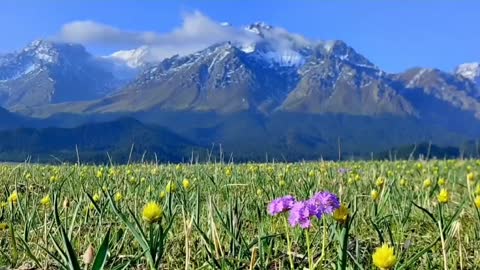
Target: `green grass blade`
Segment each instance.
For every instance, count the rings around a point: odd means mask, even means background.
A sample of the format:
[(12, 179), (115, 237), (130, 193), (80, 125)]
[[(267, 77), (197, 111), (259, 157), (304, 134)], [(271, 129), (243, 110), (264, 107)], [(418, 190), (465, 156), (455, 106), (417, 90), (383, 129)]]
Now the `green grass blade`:
[(92, 270), (102, 270), (104, 267), (106, 263), (109, 251), (109, 247), (110, 235), (111, 229), (109, 228), (105, 237), (103, 240), (101, 245), (96, 256), (95, 257), (94, 262), (92, 266)]

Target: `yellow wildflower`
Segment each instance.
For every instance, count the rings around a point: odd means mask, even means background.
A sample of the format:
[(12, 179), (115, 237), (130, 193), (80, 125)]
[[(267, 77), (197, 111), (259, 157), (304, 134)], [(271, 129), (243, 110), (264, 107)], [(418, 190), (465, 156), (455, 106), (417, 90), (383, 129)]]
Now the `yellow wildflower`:
[(432, 183), (430, 179), (428, 177), (423, 183), (423, 187), (426, 188), (427, 188), (431, 187)]
[(101, 199), (101, 197), (99, 193), (95, 193), (97, 194), (94, 194), (93, 199), (94, 202), (99, 202)]
[(475, 200), (474, 201), (476, 207), (480, 209), (480, 196), (476, 196)]
[(379, 197), (379, 195), (378, 191), (374, 189), (374, 190), (371, 191), (371, 197), (373, 201), (377, 201)]
[(449, 199), (449, 194), (447, 190), (446, 189), (442, 189), (437, 197), (439, 203), (445, 204), (443, 203), (448, 203)]
[(123, 195), (119, 192), (117, 192), (114, 196), (114, 200), (117, 202), (121, 202), (123, 199)]
[(467, 180), (471, 182), (475, 181), (475, 174), (472, 172), (471, 172), (467, 174)]
[(405, 179), (401, 179), (400, 182), (400, 186), (405, 187), (407, 185), (407, 181)]
[(151, 224), (160, 221), (163, 211), (161, 207), (161, 206), (154, 202), (148, 202), (143, 209), (142, 216), (143, 219), (146, 223)]
[(42, 206), (47, 207), (51, 205), (51, 200), (49, 195), (47, 195), (41, 199), (40, 202)]
[(6, 223), (0, 223), (0, 231), (2, 231), (8, 229), (8, 224)]
[(383, 187), (384, 183), (385, 183), (385, 179), (382, 177), (378, 177), (376, 183), (377, 186), (379, 187)]
[(15, 190), (8, 198), (8, 202), (14, 204), (18, 202), (18, 194)]
[(182, 184), (185, 190), (186, 188), (186, 190), (190, 189), (191, 185), (189, 180), (188, 179), (184, 179), (182, 183)]
[(342, 224), (346, 223), (347, 219), (348, 221), (349, 212), (348, 207), (344, 204), (343, 204), (336, 210), (335, 210), (333, 214), (333, 218), (338, 222)]
[(160, 198), (163, 199), (166, 197), (166, 192), (165, 191), (161, 191), (160, 194)]
[(385, 270), (392, 269), (396, 262), (396, 257), (394, 254), (394, 249), (387, 244), (385, 244), (378, 248), (377, 248), (372, 256), (373, 261), (374, 265), (383, 270)]
[(231, 168), (227, 168), (225, 172), (226, 176), (230, 177), (234, 174), (233, 173)]
[(446, 181), (444, 178), (440, 178), (438, 181), (438, 185), (443, 186), (445, 185)]

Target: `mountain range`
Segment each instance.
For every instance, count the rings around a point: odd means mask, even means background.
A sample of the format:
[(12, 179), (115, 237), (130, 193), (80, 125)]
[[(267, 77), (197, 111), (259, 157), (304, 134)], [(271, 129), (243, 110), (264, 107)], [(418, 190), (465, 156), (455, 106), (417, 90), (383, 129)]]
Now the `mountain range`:
[(78, 130), (78, 126), (130, 117), (149, 128), (160, 126), (176, 135), (184, 148), (188, 141), (195, 150), (201, 147), (208, 149), (213, 144), (222, 145), (222, 149), (240, 160), (262, 160), (267, 155), (290, 160), (323, 158), (333, 158), (342, 155), (368, 156), (372, 152), (378, 152), (395, 147), (428, 141), (445, 146), (458, 146), (466, 141), (480, 139), (480, 65), (476, 63), (461, 64), (453, 72), (415, 67), (398, 74), (387, 73), (342, 41), (312, 41), (300, 35), (262, 23), (254, 23), (242, 29), (254, 38), (242, 42), (232, 41), (217, 43), (191, 54), (173, 56), (160, 60), (152, 58), (151, 48), (144, 46), (133, 50), (116, 52), (108, 56), (97, 57), (87, 52), (83, 46), (49, 41), (34, 41), (21, 51), (0, 56), (0, 105), (10, 111), (0, 110), (1, 130), (23, 127), (37, 128), (39, 132), (48, 126)]

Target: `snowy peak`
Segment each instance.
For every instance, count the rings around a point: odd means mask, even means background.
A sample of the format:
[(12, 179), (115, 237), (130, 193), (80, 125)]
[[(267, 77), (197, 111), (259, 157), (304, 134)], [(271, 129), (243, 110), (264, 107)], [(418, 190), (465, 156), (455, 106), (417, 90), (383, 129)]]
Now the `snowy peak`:
[(468, 63), (462, 64), (457, 67), (455, 71), (456, 74), (473, 81), (480, 85), (480, 63), (478, 62), (474, 62), (472, 63)]
[(124, 64), (131, 68), (138, 68), (151, 61), (153, 59), (149, 59), (149, 53), (150, 55), (149, 49), (147, 46), (143, 46), (136, 49), (130, 50), (124, 50), (115, 52), (108, 56), (105, 56), (104, 58), (119, 62)]
[(63, 43), (58, 43), (50, 41), (44, 40), (35, 40), (22, 50), (19, 55), (26, 57), (32, 57), (44, 63), (55, 63), (59, 61), (63, 58), (70, 58), (68, 59), (77, 58), (87, 58), (91, 57), (91, 56), (82, 45), (77, 44)]
[(124, 83), (113, 75), (113, 70), (110, 64), (105, 63), (94, 57), (81, 45), (40, 40), (35, 40), (19, 51), (0, 57), (0, 106), (13, 109), (72, 101), (82, 101), (100, 98), (116, 89)]

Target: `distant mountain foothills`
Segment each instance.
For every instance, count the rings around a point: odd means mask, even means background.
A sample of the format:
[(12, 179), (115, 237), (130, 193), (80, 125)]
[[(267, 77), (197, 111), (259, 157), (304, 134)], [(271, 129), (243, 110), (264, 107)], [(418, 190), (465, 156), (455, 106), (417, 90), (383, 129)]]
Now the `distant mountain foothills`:
[[(387, 150), (429, 141), (440, 149), (447, 149), (448, 157), (457, 148), (480, 137), (480, 65), (476, 63), (461, 64), (452, 72), (422, 68), (412, 68), (396, 75), (387, 73), (342, 41), (311, 41), (299, 35), (262, 23), (255, 23), (242, 29), (256, 37), (250, 41), (217, 43), (189, 55), (177, 55), (158, 61), (152, 57), (148, 47), (118, 52), (108, 56), (98, 57), (91, 55), (82, 45), (57, 43), (49, 41), (34, 41), (21, 51), (0, 56), (0, 105), (10, 111), (0, 110), (2, 144), (0, 150), (6, 159), (16, 153), (35, 155), (61, 151), (79, 145), (100, 155), (115, 149), (128, 149), (133, 142), (149, 153), (158, 152), (158, 159), (176, 161), (188, 156), (188, 149), (200, 149), (204, 153), (216, 145), (237, 161), (262, 160), (269, 157), (284, 160), (330, 158), (371, 157), (372, 152), (384, 157)], [(84, 128), (92, 125), (105, 132), (111, 144), (96, 144), (99, 134), (85, 133)], [(130, 119), (119, 133), (108, 133), (118, 120)], [(29, 143), (24, 145), (12, 143), (11, 139), (18, 136)], [(69, 134), (52, 140), (46, 138), (57, 132)]]
[(108, 123), (92, 123), (73, 128), (45, 128), (41, 129), (21, 128), (14, 130), (0, 131), (0, 158), (6, 160), (20, 162), (27, 160), (38, 162), (62, 161), (75, 162), (79, 159), (84, 162), (98, 162), (107, 163), (111, 161), (125, 163), (129, 161), (140, 161), (177, 162), (188, 161), (194, 153), (196, 158), (203, 154), (199, 152), (200, 148), (193, 143), (163, 128), (154, 126), (147, 126), (134, 119), (122, 118)]

